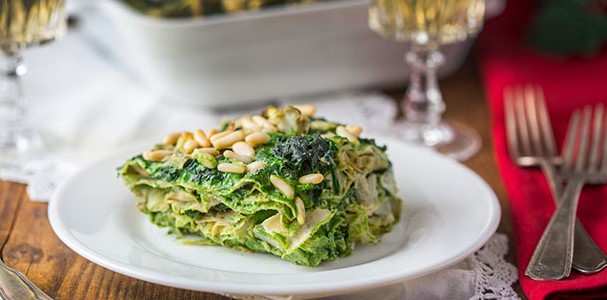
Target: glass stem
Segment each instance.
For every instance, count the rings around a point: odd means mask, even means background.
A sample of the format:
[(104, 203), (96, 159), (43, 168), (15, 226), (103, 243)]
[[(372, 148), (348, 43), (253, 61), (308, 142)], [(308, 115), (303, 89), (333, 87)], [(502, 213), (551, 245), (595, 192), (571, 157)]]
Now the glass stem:
[(429, 126), (435, 126), (440, 123), (442, 114), (445, 110), (445, 104), (438, 86), (437, 75), (437, 68), (443, 64), (445, 56), (436, 49), (420, 49), (413, 46), (405, 55), (405, 59), (410, 67), (410, 82), (403, 101), (403, 109), (405, 117), (409, 122), (417, 123)]
[(20, 146), (19, 144), (20, 136), (26, 135), (29, 130), (26, 118), (26, 112), (23, 101), (23, 96), (20, 78), (26, 73), (26, 68), (20, 55), (16, 54), (3, 56), (0, 55), (0, 150), (11, 151), (19, 150)]

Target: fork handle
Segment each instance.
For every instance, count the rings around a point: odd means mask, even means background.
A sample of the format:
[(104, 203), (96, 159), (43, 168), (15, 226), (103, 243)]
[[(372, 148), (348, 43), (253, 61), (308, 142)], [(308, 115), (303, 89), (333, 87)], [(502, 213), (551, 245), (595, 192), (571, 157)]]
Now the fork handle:
[(574, 254), (572, 266), (574, 270), (586, 275), (594, 274), (602, 270), (607, 267), (607, 257), (600, 247), (595, 243), (579, 221), (578, 219), (575, 226), (574, 249)]
[(47, 295), (21, 273), (10, 267), (0, 261), (0, 300), (54, 300)]
[[(589, 275), (597, 273), (607, 267), (607, 256), (597, 244), (593, 240), (578, 220), (576, 220), (574, 239), (574, 250), (573, 255), (572, 268), (580, 273)], [(563, 192), (553, 162), (542, 158), (540, 165), (546, 177), (551, 189), (554, 199), (557, 204), (561, 201)]]
[(573, 259), (574, 245), (574, 237), (577, 206), (579, 195), (583, 186), (583, 182), (579, 179), (573, 179), (567, 183), (561, 202), (544, 231), (527, 267), (525, 274), (531, 278), (537, 280), (556, 280), (568, 277), (570, 273)]

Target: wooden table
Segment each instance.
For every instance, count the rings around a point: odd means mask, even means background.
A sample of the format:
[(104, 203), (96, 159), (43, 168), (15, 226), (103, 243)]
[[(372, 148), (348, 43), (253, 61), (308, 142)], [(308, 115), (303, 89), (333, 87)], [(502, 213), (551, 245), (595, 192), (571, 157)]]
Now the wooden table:
[[(50, 296), (57, 299), (226, 299), (218, 295), (167, 287), (131, 278), (103, 268), (81, 257), (66, 246), (56, 237), (49, 224), (47, 216), (47, 204), (29, 201), (24, 185), (0, 181), (0, 247), (2, 258), (8, 265), (22, 272)], [(474, 60), (469, 58), (458, 72), (440, 83), (447, 103), (446, 119), (459, 120), (470, 125), (479, 132), (483, 140), (481, 152), (464, 164), (480, 175), (493, 189), (499, 198), (503, 213), (498, 231), (509, 235), (511, 246), (507, 261), (514, 262), (513, 232), (507, 199), (495, 161), (490, 132), (490, 117), (485, 98), (484, 91), (479, 78)], [(398, 98), (402, 97), (402, 90), (389, 93)]]

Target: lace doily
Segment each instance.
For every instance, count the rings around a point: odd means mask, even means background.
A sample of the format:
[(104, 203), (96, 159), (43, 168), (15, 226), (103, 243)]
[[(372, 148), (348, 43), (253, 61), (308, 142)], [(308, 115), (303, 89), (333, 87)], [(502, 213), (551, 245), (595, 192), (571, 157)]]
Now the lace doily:
[(508, 239), (506, 235), (497, 233), (483, 247), (472, 255), (469, 259), (472, 269), (475, 273), (474, 297), (470, 300), (485, 299), (521, 299), (512, 288), (512, 284), (518, 280), (517, 268), (503, 259), (508, 252)]

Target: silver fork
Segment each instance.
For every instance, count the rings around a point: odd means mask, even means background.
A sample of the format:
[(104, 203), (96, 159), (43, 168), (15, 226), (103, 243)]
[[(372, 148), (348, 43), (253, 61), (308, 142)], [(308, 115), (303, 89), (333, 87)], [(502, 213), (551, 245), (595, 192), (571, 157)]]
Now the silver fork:
[(594, 110), (594, 117), (590, 106), (585, 107), (582, 112), (576, 110), (573, 114), (570, 122), (566, 139), (561, 175), (566, 182), (565, 189), (558, 207), (545, 230), (525, 272), (527, 276), (539, 280), (553, 280), (567, 278), (571, 271), (574, 249), (574, 230), (576, 226), (575, 217), (580, 193), (584, 184), (589, 181), (603, 181), (607, 179), (607, 125), (604, 118), (605, 110), (603, 104), (598, 104)]
[[(507, 136), (510, 156), (520, 167), (540, 167), (543, 171), (551, 189), (554, 200), (558, 203), (562, 197), (563, 191), (562, 186), (556, 175), (557, 167), (561, 163), (562, 159), (557, 153), (555, 141), (542, 90), (536, 86), (528, 86), (524, 88), (507, 88), (504, 93)], [(577, 271), (584, 274), (593, 274), (607, 267), (607, 255), (599, 248), (579, 222), (575, 225), (573, 268)]]
[(0, 257), (0, 300), (15, 300), (20, 299), (43, 300), (52, 300), (52, 298), (47, 295), (21, 273), (6, 265)]

